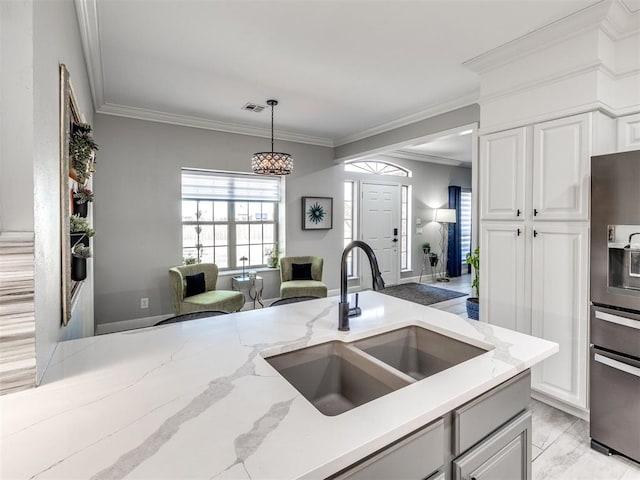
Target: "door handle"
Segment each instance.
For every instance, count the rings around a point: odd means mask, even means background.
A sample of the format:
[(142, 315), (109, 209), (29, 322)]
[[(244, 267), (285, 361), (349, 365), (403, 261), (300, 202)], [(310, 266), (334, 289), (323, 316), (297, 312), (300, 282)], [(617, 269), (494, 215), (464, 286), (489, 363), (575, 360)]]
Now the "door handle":
[(594, 359), (595, 361), (613, 368), (635, 376), (640, 378), (640, 368), (632, 366), (627, 364), (599, 354), (595, 354)]

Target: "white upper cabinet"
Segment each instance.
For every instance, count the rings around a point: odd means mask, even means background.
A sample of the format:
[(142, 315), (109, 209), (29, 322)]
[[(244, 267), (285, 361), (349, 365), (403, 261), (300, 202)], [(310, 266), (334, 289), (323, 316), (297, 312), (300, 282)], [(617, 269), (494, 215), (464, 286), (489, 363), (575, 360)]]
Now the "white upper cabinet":
[(621, 117), (617, 119), (617, 151), (627, 151), (640, 149), (640, 114), (634, 114)]
[(591, 148), (591, 114), (587, 113), (534, 125), (533, 130), (533, 163), (532, 204), (534, 220), (588, 220), (589, 208), (589, 172)]
[(481, 138), (480, 173), (480, 197), (481, 219), (486, 220), (510, 220), (523, 219), (525, 206), (525, 192), (527, 145), (527, 129), (524, 127), (516, 129), (487, 135)]

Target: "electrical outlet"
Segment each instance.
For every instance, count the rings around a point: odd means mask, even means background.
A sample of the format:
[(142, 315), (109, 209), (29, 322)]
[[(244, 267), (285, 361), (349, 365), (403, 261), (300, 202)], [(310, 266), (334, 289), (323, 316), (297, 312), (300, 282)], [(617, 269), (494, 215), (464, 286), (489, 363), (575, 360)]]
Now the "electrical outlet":
[(141, 298), (140, 301), (140, 307), (141, 309), (145, 309), (149, 308), (149, 299), (147, 298)]

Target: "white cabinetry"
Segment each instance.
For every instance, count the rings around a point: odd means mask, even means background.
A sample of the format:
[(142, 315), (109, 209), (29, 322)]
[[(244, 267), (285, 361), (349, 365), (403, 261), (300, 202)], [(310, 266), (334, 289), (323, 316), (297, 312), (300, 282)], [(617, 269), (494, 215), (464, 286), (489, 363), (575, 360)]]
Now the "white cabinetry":
[(522, 224), (486, 222), (482, 224), (481, 233), (482, 263), (480, 283), (481, 287), (480, 318), (492, 324), (525, 333), (530, 333), (529, 317), (525, 295), (525, 283), (527, 271), (525, 260), (525, 228)]
[(556, 342), (561, 346), (559, 352), (532, 369), (532, 383), (534, 388), (544, 393), (579, 407), (586, 408), (587, 327), (588, 323), (588, 226), (581, 223), (571, 224), (547, 222), (535, 225), (531, 239), (531, 334)]
[(483, 164), (480, 172), (481, 218), (495, 220), (509, 220), (523, 218), (525, 206), (526, 158), (527, 150), (527, 128), (520, 128), (481, 137), (481, 156)]
[(547, 395), (582, 409), (586, 409), (586, 384), (588, 297), (588, 241), (590, 157), (603, 139), (594, 135), (593, 124), (606, 124), (597, 113), (586, 113), (481, 137), (480, 184), (481, 239), (480, 320), (560, 343), (560, 352), (533, 370), (532, 388)]
[(640, 113), (631, 115), (624, 116), (617, 119), (617, 151), (627, 151), (640, 149)]
[(588, 204), (590, 188), (589, 175), (591, 148), (591, 113), (546, 122), (533, 126), (533, 155), (532, 198), (533, 215), (539, 220), (588, 220)]

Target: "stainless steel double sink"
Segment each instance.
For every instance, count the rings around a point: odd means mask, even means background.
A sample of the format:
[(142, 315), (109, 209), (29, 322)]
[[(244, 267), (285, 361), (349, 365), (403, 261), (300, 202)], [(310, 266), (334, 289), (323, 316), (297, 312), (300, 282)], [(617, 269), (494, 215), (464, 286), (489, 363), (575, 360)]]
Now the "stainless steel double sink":
[(420, 380), (440, 372), (482, 354), (487, 350), (417, 326), (410, 326), (349, 343), (333, 341), (270, 357), (264, 359), (270, 364), (316, 408), (325, 415), (332, 416), (340, 414)]

